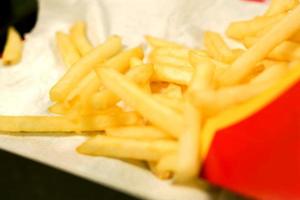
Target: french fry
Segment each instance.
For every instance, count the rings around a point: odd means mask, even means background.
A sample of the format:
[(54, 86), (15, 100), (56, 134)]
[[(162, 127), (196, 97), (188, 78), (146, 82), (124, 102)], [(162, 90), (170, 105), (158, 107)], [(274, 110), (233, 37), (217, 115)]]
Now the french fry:
[(164, 39), (162, 39), (148, 35), (146, 36), (145, 37), (145, 38), (149, 45), (154, 48), (167, 47), (172, 47), (179, 48), (184, 47), (183, 45), (173, 42), (168, 41)]
[(189, 53), (190, 50), (186, 48), (182, 48), (166, 47), (162, 47), (160, 48), (156, 48), (152, 50), (150, 57), (156, 57), (154, 56), (163, 57), (173, 57), (185, 60), (188, 59)]
[(23, 42), (21, 37), (20, 35), (14, 27), (10, 27), (8, 28), (7, 39), (4, 48), (2, 59), (3, 64), (6, 65), (13, 65), (19, 63), (22, 57)]
[[(268, 54), (267, 58), (272, 59), (279, 61), (287, 61), (296, 60), (300, 59), (300, 44), (296, 42), (288, 41), (284, 41), (276, 47)], [(244, 44), (248, 47), (250, 47), (254, 45), (260, 39), (253, 37), (248, 37), (244, 39)]]
[(271, 16), (257, 17), (253, 19), (249, 20), (234, 22), (231, 23), (228, 27), (226, 31), (226, 35), (232, 39), (241, 40), (246, 37), (249, 36), (253, 36), (257, 34), (259, 32), (266, 27), (270, 27), (276, 24), (287, 15), (285, 13), (274, 16)]
[(171, 171), (167, 171), (159, 170), (157, 167), (157, 162), (153, 162), (149, 161), (151, 162), (147, 162), (149, 168), (153, 174), (159, 178), (165, 180), (163, 179), (168, 179), (172, 178), (173, 174)]
[(204, 34), (204, 44), (210, 57), (211, 57), (222, 62), (229, 63), (231, 63), (236, 57), (233, 53), (229, 47), (225, 42), (220, 34), (215, 32), (207, 31)]
[(86, 24), (82, 21), (78, 21), (71, 27), (70, 32), (71, 39), (74, 44), (82, 56), (83, 56), (90, 52), (93, 48), (92, 44), (90, 42), (87, 38), (86, 33)]
[(255, 77), (250, 81), (250, 85), (252, 83), (262, 83), (266, 82), (270, 80), (277, 80), (281, 77), (287, 73), (288, 69), (288, 64), (286, 63), (277, 63), (279, 64), (274, 64), (274, 65), (267, 68), (265, 68), (265, 70)]
[(57, 32), (56, 35), (56, 42), (58, 49), (60, 55), (65, 65), (65, 66), (70, 67), (79, 60), (81, 56), (80, 55), (77, 49), (73, 44), (69, 36), (69, 35), (66, 34), (61, 32)]
[(65, 115), (66, 114), (71, 110), (67, 108), (64, 104), (60, 103), (55, 103), (48, 108), (48, 112), (55, 114)]
[(193, 71), (193, 69), (191, 68), (185, 68), (174, 66), (164, 65), (154, 64), (153, 66), (154, 72), (153, 76), (153, 80), (158, 81), (162, 81), (179, 84), (180, 85), (188, 85), (192, 77)]
[(292, 9), (298, 5), (299, 3), (299, 1), (297, 0), (272, 0), (270, 5), (268, 9), (265, 14), (265, 16), (271, 16), (283, 13), (288, 11)]
[(90, 117), (86, 117), (84, 120), (79, 123), (75, 123), (65, 117), (57, 116), (4, 116), (0, 116), (0, 131), (3, 132), (57, 132), (74, 132), (97, 131), (101, 131), (107, 128), (115, 126), (130, 125), (136, 124), (140, 119), (135, 113), (120, 113), (117, 115), (98, 115)]
[(113, 92), (126, 102), (125, 103), (138, 112), (146, 119), (148, 120), (159, 128), (168, 133), (174, 137), (178, 137), (181, 133), (184, 128), (182, 116), (178, 114), (170, 108), (164, 106), (158, 102), (149, 94), (140, 89), (140, 88), (119, 73), (113, 70), (104, 68), (100, 71), (99, 75), (105, 87)]
[(164, 89), (168, 87), (169, 83), (165, 82), (151, 82), (150, 84), (151, 92), (154, 93), (161, 93), (163, 89)]
[(295, 42), (289, 41), (285, 41), (283, 42), (272, 50), (268, 55), (268, 58), (273, 59), (279, 61), (286, 61), (299, 60), (300, 58), (300, 44)]
[(132, 57), (130, 60), (130, 68), (134, 68), (135, 67), (143, 64), (143, 62), (140, 58), (136, 57)]
[(178, 156), (175, 152), (175, 154), (170, 154), (162, 157), (157, 163), (157, 164), (156, 168), (160, 171), (168, 171), (175, 172), (177, 168), (178, 160)]
[(182, 89), (180, 86), (173, 84), (169, 84), (165, 89), (164, 87), (161, 91), (161, 95), (162, 94), (170, 98), (181, 99), (183, 98)]
[(80, 153), (95, 156), (105, 156), (119, 158), (127, 158), (139, 160), (153, 161), (157, 161), (164, 155), (176, 152), (178, 146), (177, 142), (170, 140), (144, 141), (138, 140), (107, 136), (98, 135), (89, 139), (77, 148), (77, 151)]
[(191, 64), (190, 64), (188, 59), (183, 59), (174, 57), (166, 56), (152, 56), (152, 58), (150, 58), (150, 60), (153, 64), (166, 65), (174, 66), (179, 67), (187, 68), (191, 67)]
[(276, 25), (265, 35), (261, 38), (259, 40), (256, 44), (249, 49), (231, 65), (230, 69), (225, 72), (222, 76), (219, 81), (220, 85), (225, 86), (237, 84), (245, 79), (247, 75), (249, 75), (258, 62), (263, 59), (277, 46), (282, 42), (286, 40), (296, 33), (299, 29), (300, 23), (300, 5), (293, 10)]
[(68, 95), (85, 76), (98, 64), (103, 63), (107, 59), (113, 56), (118, 53), (121, 49), (121, 40), (118, 36), (113, 36), (108, 38), (106, 42), (92, 50), (90, 53), (83, 57), (70, 68), (67, 72), (54, 86), (50, 91), (50, 97), (52, 101), (63, 102)]
[(218, 61), (217, 61), (206, 56), (204, 56), (195, 51), (191, 51), (190, 54), (190, 61), (191, 63), (194, 67), (200, 64), (201, 65), (203, 61), (203, 60), (208, 59), (215, 65), (215, 77), (219, 77), (220, 75), (224, 73), (224, 71), (228, 69), (231, 66), (228, 64), (226, 64), (222, 62)]
[[(112, 91), (105, 89), (101, 90), (103, 91), (98, 92), (92, 97), (91, 102), (92, 106), (97, 109), (104, 109), (112, 106), (116, 104), (120, 99), (119, 97), (115, 95)], [(143, 85), (150, 81), (153, 71), (152, 65), (148, 64), (145, 64), (131, 69), (126, 73), (126, 77), (137, 84)]]
[(183, 101), (179, 99), (175, 99), (165, 96), (161, 94), (154, 94), (153, 97), (162, 104), (173, 109), (175, 111), (179, 113), (183, 113), (184, 107), (184, 103)]
[(109, 136), (124, 138), (142, 140), (153, 140), (172, 139), (172, 137), (171, 137), (167, 134), (153, 126), (129, 126), (125, 127), (121, 127), (109, 128), (105, 130), (105, 133)]
[(178, 182), (184, 182), (192, 179), (197, 177), (200, 171), (201, 162), (200, 149), (200, 139), (201, 131), (202, 117), (199, 110), (191, 103), (187, 99), (185, 106), (185, 110), (184, 117), (186, 125), (186, 129), (182, 134), (179, 139), (179, 145), (177, 161), (177, 166), (176, 171), (174, 179)]
[(96, 81), (96, 85), (98, 83), (99, 79), (95, 71), (92, 71), (82, 79), (76, 87), (72, 90), (71, 91), (68, 95), (64, 101), (64, 104), (70, 106), (74, 105), (74, 101), (77, 100), (79, 100), (80, 96), (83, 92), (89, 85), (93, 85)]
[(192, 81), (190, 83), (188, 91), (203, 92), (213, 89), (214, 85), (213, 86), (214, 77), (215, 73), (214, 75), (215, 65), (208, 59), (206, 58), (205, 57), (201, 63), (199, 62), (195, 67), (195, 71), (193, 75)]
[[(104, 67), (113, 68), (121, 72), (122, 72), (126, 71), (129, 67), (130, 57), (134, 56), (137, 58), (141, 58), (143, 57), (143, 53), (141, 49), (142, 48), (137, 47), (129, 50), (126, 50), (113, 57), (108, 60), (102, 65), (96, 68), (96, 70), (99, 68)], [(65, 103), (72, 102), (72, 100), (81, 95), (83, 91), (89, 87), (96, 87), (100, 88), (101, 86), (101, 82), (99, 82), (99, 79), (95, 72), (96, 71), (91, 71), (88, 75), (84, 77), (82, 81), (78, 84), (78, 86), (73, 89), (70, 93), (66, 99)], [(99, 94), (96, 93), (92, 95), (91, 99), (95, 99), (99, 98)]]

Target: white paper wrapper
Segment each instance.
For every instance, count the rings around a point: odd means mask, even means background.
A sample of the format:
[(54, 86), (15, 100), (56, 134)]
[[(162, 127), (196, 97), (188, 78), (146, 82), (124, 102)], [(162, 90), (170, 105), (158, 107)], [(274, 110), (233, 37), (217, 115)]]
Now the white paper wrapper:
[[(50, 88), (66, 70), (57, 54), (54, 42), (55, 31), (66, 31), (77, 20), (85, 20), (88, 24), (88, 34), (93, 43), (97, 45), (109, 35), (116, 34), (122, 36), (126, 45), (131, 46), (141, 44), (144, 35), (148, 34), (166, 38), (194, 47), (201, 46), (202, 31), (207, 30), (224, 31), (229, 22), (236, 19), (244, 19), (260, 13), (265, 9), (266, 5), (236, 0), (97, 0), (39, 0), (39, 15), (37, 24), (33, 31), (26, 36), (23, 59), (21, 63), (12, 67), (0, 67), (0, 115), (46, 115), (50, 102), (48, 94)], [(75, 152), (75, 148), (86, 139), (82, 136), (59, 136), (59, 137), (29, 134), (18, 136), (0, 134), (0, 148), (56, 167), (71, 173), (120, 190), (136, 195), (145, 199), (178, 200), (212, 199), (211, 195), (205, 191), (203, 186), (175, 186), (166, 181), (162, 181), (153, 176), (150, 172), (143, 168), (129, 164), (125, 162), (113, 159), (97, 157), (97, 158), (80, 155)]]

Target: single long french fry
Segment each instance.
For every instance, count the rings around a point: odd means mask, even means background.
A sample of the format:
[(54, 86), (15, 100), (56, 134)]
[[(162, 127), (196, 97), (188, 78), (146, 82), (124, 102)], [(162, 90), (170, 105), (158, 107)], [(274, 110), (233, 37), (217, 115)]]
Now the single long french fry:
[(67, 108), (64, 104), (60, 103), (55, 103), (48, 108), (48, 112), (55, 114), (65, 115), (66, 114), (71, 110)]
[[(104, 109), (115, 105), (120, 99), (119, 97), (115, 95), (112, 91), (106, 89), (102, 89), (104, 90), (98, 92), (94, 95), (92, 96), (91, 101), (92, 106), (97, 109)], [(130, 80), (136, 83), (136, 84), (143, 85), (149, 81), (152, 75), (153, 71), (152, 65), (148, 64), (145, 64), (138, 67), (132, 68), (127, 72), (125, 76)]]
[(163, 171), (168, 171), (175, 172), (177, 168), (178, 160), (178, 156), (175, 152), (175, 154), (170, 154), (163, 157), (158, 161), (157, 166), (156, 166), (158, 170)]
[(142, 65), (143, 63), (142, 59), (141, 59), (137, 57), (132, 57), (130, 60), (130, 68), (132, 68)]
[(70, 67), (79, 60), (81, 56), (80, 55), (77, 49), (73, 44), (71, 40), (69, 35), (66, 34), (61, 32), (57, 32), (56, 35), (56, 42), (58, 49), (60, 55), (65, 65), (65, 66)]
[(70, 132), (93, 131), (101, 131), (107, 128), (115, 126), (130, 125), (136, 124), (139, 120), (139, 117), (134, 113), (120, 113), (116, 115), (98, 115), (90, 117), (86, 117), (84, 120), (79, 123), (76, 123), (70, 120), (65, 117), (57, 116), (10, 116), (0, 116), (0, 131), (3, 132), (57, 132)]
[(215, 66), (209, 59), (205, 58), (203, 58), (203, 61), (198, 63), (195, 67), (195, 71), (193, 75), (193, 77), (190, 83), (188, 90), (190, 91), (203, 92), (213, 89), (214, 86), (213, 86)]
[(245, 37), (249, 36), (253, 36), (255, 35), (263, 29), (267, 27), (271, 27), (277, 23), (286, 16), (286, 13), (285, 13), (274, 16), (271, 16), (257, 17), (253, 19), (249, 20), (234, 22), (232, 22), (229, 26), (226, 31), (226, 35), (231, 38), (238, 40), (241, 40)]
[(79, 61), (75, 63), (73, 67), (69, 69), (65, 75), (60, 79), (50, 91), (50, 97), (52, 101), (63, 102), (68, 95), (85, 76), (91, 71), (92, 71), (95, 66), (102, 63), (107, 59), (115, 55), (120, 51), (122, 46), (120, 38), (116, 36), (112, 36), (107, 39), (107, 41), (94, 49), (88, 54), (80, 59)]
[(184, 107), (184, 103), (183, 101), (179, 99), (175, 99), (165, 96), (161, 94), (154, 94), (153, 97), (162, 104), (173, 109), (175, 111), (179, 113), (183, 113)]
[(169, 171), (159, 170), (157, 167), (157, 163), (159, 162), (148, 161), (147, 163), (149, 168), (154, 175), (161, 179), (163, 179), (163, 180), (172, 178), (173, 174), (171, 171)]
[(14, 27), (10, 27), (8, 28), (7, 39), (4, 48), (2, 59), (3, 64), (6, 65), (13, 65), (19, 63), (22, 57), (23, 43), (22, 39), (20, 35)]
[(114, 70), (102, 68), (99, 74), (105, 87), (113, 92), (126, 102), (125, 103), (138, 112), (145, 118), (158, 127), (175, 137), (178, 137), (184, 128), (182, 116), (171, 109), (162, 105), (154, 99), (151, 95), (147, 93), (142, 90), (132, 82), (122, 75)]
[(178, 182), (184, 182), (192, 179), (198, 177), (199, 172), (201, 164), (200, 147), (200, 143), (201, 125), (202, 117), (199, 110), (191, 103), (186, 100), (184, 117), (186, 125), (186, 129), (182, 134), (179, 139), (179, 145), (177, 161), (177, 166), (176, 171), (174, 179)]
[(105, 133), (109, 136), (125, 138), (131, 139), (144, 140), (156, 140), (167, 139), (171, 139), (173, 138), (159, 129), (153, 126), (127, 126), (125, 127), (121, 127), (109, 128), (105, 130)]
[(293, 10), (276, 25), (265, 35), (261, 38), (260, 38), (258, 42), (248, 50), (232, 64), (231, 68), (225, 72), (222, 76), (219, 81), (220, 85), (224, 86), (233, 85), (242, 81), (253, 69), (259, 61), (263, 59), (277, 46), (282, 42), (286, 40), (296, 33), (299, 29), (300, 25), (300, 5), (299, 5)]
[(152, 56), (150, 59), (150, 60), (153, 64), (166, 65), (180, 67), (186, 68), (187, 67), (191, 67), (191, 64), (190, 64), (188, 59), (183, 59), (174, 57), (166, 56)]
[(298, 5), (299, 3), (299, 1), (297, 0), (272, 0), (270, 5), (268, 9), (265, 14), (265, 16), (271, 16), (283, 13), (288, 11), (292, 9)]
[(98, 135), (93, 137), (82, 144), (76, 149), (79, 153), (91, 155), (96, 156), (103, 156), (119, 158), (127, 158), (141, 160), (154, 161), (158, 160), (163, 156), (167, 154), (177, 152), (177, 142), (171, 140), (145, 141), (115, 137)]
[(265, 68), (265, 70), (255, 77), (250, 81), (250, 84), (257, 83), (262, 83), (266, 82), (270, 80), (277, 80), (288, 72), (288, 64), (286, 63), (277, 63), (279, 64), (275, 64), (272, 66), (267, 67), (269, 68)]
[(222, 62), (229, 63), (231, 63), (235, 58), (235, 56), (220, 34), (215, 32), (207, 31), (204, 34), (204, 44), (210, 57), (211, 57)]
[(166, 47), (184, 47), (183, 45), (173, 42), (165, 40), (166, 39), (162, 39), (148, 35), (146, 36), (145, 37), (146, 41), (151, 45), (151, 47), (155, 48)]
[(182, 99), (183, 98), (182, 89), (180, 86), (173, 84), (169, 84), (165, 89), (164, 87), (161, 91), (161, 95), (162, 94), (170, 98), (178, 99)]
[(173, 57), (185, 60), (189, 58), (189, 53), (190, 49), (184, 48), (165, 47), (164, 47), (160, 47), (162, 48), (156, 48), (152, 50), (150, 57), (161, 56)]
[(82, 21), (78, 21), (71, 27), (70, 32), (71, 39), (74, 44), (82, 56), (83, 56), (90, 52), (93, 48), (92, 44), (91, 43), (88, 39), (86, 33), (86, 24)]
[(162, 81), (179, 84), (180, 85), (188, 85), (191, 79), (192, 79), (193, 69), (191, 68), (184, 68), (175, 66), (165, 65), (154, 64), (153, 66), (154, 72), (153, 76), (153, 80), (158, 81)]

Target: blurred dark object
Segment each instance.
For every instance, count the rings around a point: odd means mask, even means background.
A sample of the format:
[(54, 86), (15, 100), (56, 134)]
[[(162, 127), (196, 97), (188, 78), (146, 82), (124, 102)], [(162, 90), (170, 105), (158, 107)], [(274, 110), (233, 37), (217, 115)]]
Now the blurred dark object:
[(67, 200), (92, 200), (96, 199), (115, 200), (135, 200), (137, 199), (99, 185), (61, 171), (43, 165), (9, 153), (0, 150), (0, 192), (1, 194), (0, 199), (7, 200), (39, 199), (46, 200), (58, 200), (62, 199)]
[(0, 1), (0, 53), (1, 51), (2, 53), (4, 44), (5, 44), (7, 31), (8, 26), (13, 25), (20, 32), (22, 36), (26, 33), (32, 30), (37, 20), (38, 6), (37, 0), (2, 0), (4, 1)]

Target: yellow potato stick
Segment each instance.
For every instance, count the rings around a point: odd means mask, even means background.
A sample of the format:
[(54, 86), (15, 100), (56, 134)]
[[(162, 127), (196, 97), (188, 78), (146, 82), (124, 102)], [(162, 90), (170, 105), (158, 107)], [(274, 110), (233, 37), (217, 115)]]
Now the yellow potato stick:
[(83, 56), (90, 52), (93, 48), (92, 44), (91, 43), (88, 39), (86, 33), (86, 25), (84, 22), (80, 21), (78, 21), (71, 27), (70, 32), (71, 39), (73, 43), (76, 47), (82, 56)]
[(286, 41), (285, 41), (279, 45), (272, 50), (268, 55), (268, 58), (273, 59), (279, 61), (286, 61), (299, 60), (300, 58), (300, 44), (296, 42)]
[(133, 68), (143, 64), (143, 62), (140, 58), (136, 57), (132, 57), (130, 60), (130, 68)]
[(101, 82), (98, 76), (97, 77), (96, 79), (95, 79), (87, 85), (83, 91), (79, 94), (79, 102), (80, 112), (91, 109), (90, 101), (90, 97), (98, 91), (101, 85)]
[[(96, 71), (99, 68), (104, 67), (112, 68), (122, 72), (126, 71), (128, 69), (131, 56), (136, 56), (136, 58), (141, 58), (143, 57), (143, 53), (141, 49), (142, 48), (137, 47), (129, 50), (124, 51), (111, 58), (98, 67), (96, 67)], [(84, 77), (82, 81), (78, 84), (78, 86), (73, 89), (69, 94), (65, 102), (70, 102), (75, 98), (79, 96), (88, 86), (89, 85), (92, 87), (96, 87), (100, 88), (101, 86), (101, 82), (99, 82), (99, 79), (95, 72), (95, 71), (91, 71), (88, 75)], [(91, 99), (93, 98), (95, 97), (91, 97)]]
[[(92, 96), (91, 103), (95, 109), (104, 109), (115, 105), (120, 99), (119, 97), (115, 95), (112, 91), (106, 89), (102, 89), (104, 90), (98, 92), (94, 95)], [(143, 85), (150, 81), (153, 71), (152, 65), (148, 64), (145, 64), (138, 67), (133, 68), (128, 71), (125, 76), (130, 80), (136, 83), (137, 84), (141, 84)]]
[(210, 60), (204, 58), (202, 62), (203, 63), (198, 63), (195, 68), (195, 72), (193, 75), (193, 77), (188, 89), (189, 91), (202, 92), (213, 89), (214, 86), (213, 86), (215, 66), (214, 65)]
[(300, 43), (300, 31), (297, 32), (297, 33), (293, 35), (290, 39), (291, 41)]
[(269, 68), (265, 68), (265, 70), (251, 80), (250, 83), (262, 83), (266, 82), (270, 80), (277, 80), (288, 72), (288, 64), (286, 63), (277, 63), (279, 64), (275, 64), (272, 66), (267, 67)]
[(152, 77), (153, 71), (153, 66), (150, 64), (144, 64), (140, 66), (139, 67), (133, 68), (127, 72), (125, 76), (130, 80), (138, 84), (143, 85), (149, 82), (151, 77)]
[(69, 36), (70, 35), (65, 34), (61, 32), (57, 32), (56, 35), (56, 41), (58, 49), (58, 50), (65, 65), (65, 66), (70, 67), (79, 60), (81, 56), (76, 48), (73, 44)]
[(286, 16), (286, 13), (285, 13), (274, 16), (257, 17), (253, 19), (244, 21), (232, 22), (229, 26), (226, 31), (226, 35), (231, 38), (238, 40), (240, 40), (248, 36), (253, 36), (255, 35), (263, 29), (274, 25), (278, 23), (280, 20)]
[(13, 65), (19, 63), (22, 57), (23, 43), (22, 39), (20, 35), (14, 27), (9, 27), (7, 35), (7, 39), (5, 44), (3, 52), (2, 61), (4, 65)]
[[(126, 71), (127, 71), (130, 66), (130, 62), (131, 58), (135, 57), (139, 59), (143, 59), (144, 55), (143, 50), (141, 47), (136, 47), (131, 49), (125, 50), (121, 52), (107, 61), (105, 62), (103, 66), (114, 69), (122, 73)], [(97, 70), (99, 67), (96, 68), (96, 69)]]
[(229, 47), (225, 42), (220, 34), (215, 32), (208, 31), (204, 33), (204, 44), (210, 57), (211, 57), (222, 62), (229, 63), (231, 63), (235, 58), (235, 56)]
[(148, 35), (146, 36), (145, 37), (145, 38), (148, 43), (152, 48), (169, 47), (178, 47), (176, 48), (184, 47), (184, 46), (175, 42), (168, 41), (164, 39), (159, 38)]
[(170, 98), (181, 99), (183, 98), (182, 89), (180, 86), (173, 84), (169, 84), (165, 89), (164, 87), (161, 91), (161, 95), (162, 94)]
[(178, 146), (177, 142), (171, 140), (145, 141), (132, 139), (128, 139), (116, 137), (98, 135), (89, 139), (78, 147), (77, 150), (79, 153), (86, 154), (94, 156), (105, 156), (119, 158), (129, 158), (138, 160), (155, 161), (159, 160), (164, 155), (176, 152)]
[(169, 171), (159, 170), (157, 167), (157, 162), (150, 161), (146, 162), (148, 163), (148, 166), (152, 173), (157, 177), (164, 180), (164, 179), (168, 179), (172, 178), (173, 174), (171, 171)]
[(299, 3), (299, 1), (297, 0), (272, 0), (270, 5), (265, 14), (265, 16), (271, 16), (283, 13), (288, 11), (292, 9), (298, 5)]
[(137, 115), (133, 113), (120, 113), (117, 115), (100, 115), (91, 117), (87, 117), (79, 123), (75, 123), (65, 117), (57, 116), (18, 116), (20, 117), (12, 116), (0, 116), (0, 131), (3, 132), (65, 132), (71, 132), (94, 131), (101, 131), (107, 128), (117, 126), (128, 125), (132, 125), (137, 123), (139, 119)]
[(178, 99), (173, 99), (166, 96), (164, 96), (160, 94), (154, 94), (153, 96), (157, 101), (166, 106), (169, 107), (175, 111), (181, 114), (183, 113), (184, 107), (184, 102), (182, 100)]
[(168, 171), (175, 172), (177, 168), (178, 160), (177, 156), (179, 155), (175, 154), (170, 154), (165, 156), (164, 156), (157, 162), (157, 166), (156, 166), (159, 171)]
[(277, 80), (270, 80), (263, 82), (239, 85), (225, 88), (216, 91), (210, 90), (202, 93), (196, 92), (192, 92), (193, 102), (203, 109), (203, 113), (206, 117), (210, 117), (215, 115), (220, 112), (231, 107), (232, 106), (237, 105), (244, 102), (257, 95), (263, 92), (272, 86)]
[(113, 70), (109, 69), (102, 69), (99, 74), (103, 83), (105, 87), (113, 92), (122, 99), (125, 103), (138, 112), (146, 119), (159, 128), (175, 137), (178, 137), (184, 128), (182, 116), (171, 109), (163, 105), (155, 100), (151, 95), (147, 93), (142, 90), (132, 82), (125, 77), (119, 73)]
[(162, 48), (157, 48), (152, 50), (151, 56), (155, 57), (156, 56), (169, 57), (173, 57), (185, 60), (188, 59), (189, 53), (190, 50), (186, 48), (182, 48), (166, 47), (160, 47)]
[(71, 110), (67, 108), (64, 104), (60, 103), (55, 103), (48, 108), (48, 112), (55, 114), (65, 115), (66, 114)]
[(201, 163), (200, 148), (200, 142), (202, 118), (200, 111), (191, 103), (187, 100), (185, 106), (185, 111), (184, 116), (186, 127), (185, 131), (182, 134), (179, 139), (179, 144), (177, 162), (177, 167), (175, 173), (175, 177), (174, 177), (177, 182), (184, 182), (198, 177), (200, 170)]
[(105, 89), (102, 90), (94, 94), (91, 99), (91, 103), (93, 107), (93, 108), (98, 109), (103, 109), (108, 108), (115, 105), (116, 103), (120, 101), (120, 98), (114, 94), (114, 93), (109, 90)]
[(225, 63), (215, 60), (197, 53), (196, 51), (191, 51), (190, 54), (190, 61), (191, 63), (194, 67), (203, 62), (203, 60), (208, 59), (215, 65), (215, 77), (219, 77), (220, 75), (224, 73), (224, 71), (228, 69), (230, 66), (229, 64), (225, 64)]
[(258, 40), (258, 38), (251, 36), (247, 37), (245, 37), (242, 41), (242, 42), (246, 48), (251, 48)]
[(161, 81), (173, 83), (181, 85), (188, 85), (192, 77), (193, 71), (193, 69), (191, 68), (185, 68), (174, 66), (164, 65), (160, 65), (157, 64), (153, 65), (154, 72), (153, 76), (153, 80), (157, 81)]
[(157, 140), (168, 139), (172, 139), (172, 137), (171, 137), (167, 134), (153, 126), (128, 126), (126, 127), (121, 127), (109, 128), (105, 130), (105, 132), (108, 136), (124, 138), (142, 140)]
[(50, 97), (52, 101), (63, 102), (68, 95), (87, 74), (92, 71), (95, 66), (101, 64), (107, 59), (113, 56), (119, 52), (122, 47), (121, 40), (118, 36), (113, 36), (108, 38), (106, 42), (95, 48), (90, 53), (83, 57), (70, 68), (66, 73), (54, 86), (50, 91)]
[(74, 100), (80, 98), (80, 94), (82, 94), (82, 93), (87, 87), (95, 82), (99, 81), (99, 79), (95, 71), (91, 71), (90, 73), (83, 78), (73, 90), (69, 93), (64, 102), (65, 105), (72, 105), (74, 102)]
[(150, 61), (154, 64), (164, 65), (168, 65), (173, 66), (187, 68), (185, 67), (189, 67), (192, 65), (190, 64), (188, 59), (183, 59), (174, 57), (164, 56), (155, 56), (153, 57), (152, 57)]
[(300, 5), (293, 10), (276, 25), (265, 35), (261, 38), (249, 49), (240, 57), (234, 61), (229, 70), (226, 71), (222, 76), (219, 81), (221, 85), (233, 85), (243, 81), (246, 77), (253, 69), (258, 62), (266, 57), (272, 50), (274, 48), (284, 41), (291, 37), (293, 35), (299, 30), (300, 22)]

